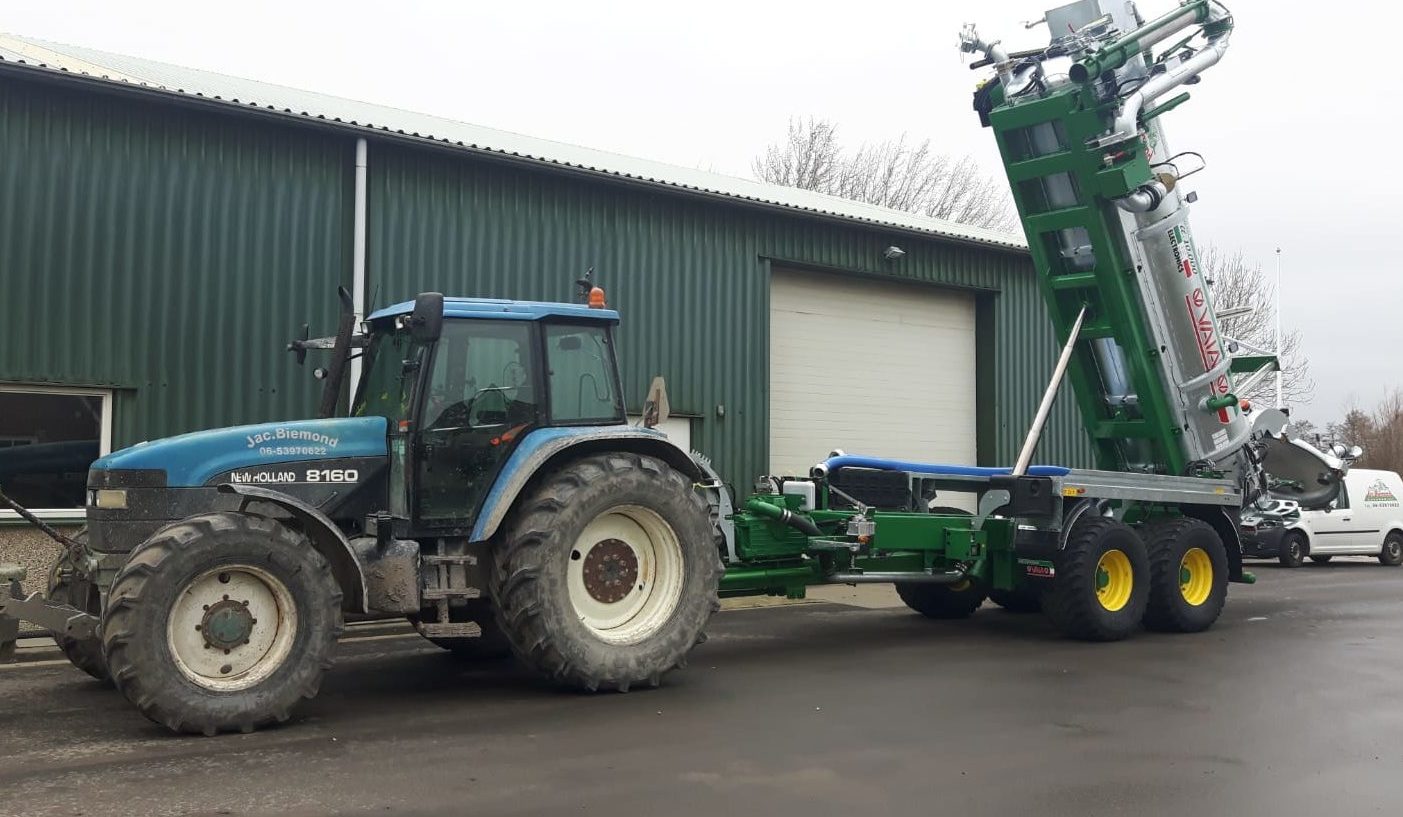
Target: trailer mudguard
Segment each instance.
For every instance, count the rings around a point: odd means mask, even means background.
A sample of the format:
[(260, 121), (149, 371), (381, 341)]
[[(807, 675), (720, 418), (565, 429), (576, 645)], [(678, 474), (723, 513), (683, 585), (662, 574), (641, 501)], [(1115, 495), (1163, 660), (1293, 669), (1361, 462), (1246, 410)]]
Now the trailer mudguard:
[(218, 492), (239, 495), (242, 499), (240, 510), (251, 502), (265, 502), (279, 506), (295, 518), (318, 551), (328, 560), (334, 575), (342, 589), (348, 608), (351, 612), (370, 612), (367, 596), (367, 582), (360, 562), (346, 537), (335, 523), (315, 508), (299, 499), (274, 490), (250, 485), (225, 483), (217, 486)]
[(531, 479), (552, 463), (588, 454), (609, 451), (624, 451), (657, 457), (694, 480), (704, 479), (705, 475), (687, 453), (658, 431), (642, 427), (619, 425), (615, 426), (565, 427), (537, 429), (523, 438), (502, 469), (495, 483), (484, 500), (471, 534), (471, 541), (477, 542), (486, 540), (493, 536)]

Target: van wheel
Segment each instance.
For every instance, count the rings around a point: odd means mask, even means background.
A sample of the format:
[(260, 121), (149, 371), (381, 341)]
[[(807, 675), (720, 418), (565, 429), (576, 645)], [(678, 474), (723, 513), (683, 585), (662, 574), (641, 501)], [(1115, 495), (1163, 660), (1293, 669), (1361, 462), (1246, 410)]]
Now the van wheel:
[(1304, 562), (1307, 552), (1307, 542), (1305, 536), (1298, 531), (1291, 531), (1284, 535), (1280, 544), (1278, 559), (1281, 565), (1292, 568), (1300, 567)]
[(1403, 563), (1403, 533), (1393, 531), (1386, 538), (1382, 550), (1378, 557), (1381, 564), (1388, 566), (1398, 566)]
[(1315, 564), (1327, 564), (1334, 558), (1330, 555), (1313, 555), (1308, 558)]

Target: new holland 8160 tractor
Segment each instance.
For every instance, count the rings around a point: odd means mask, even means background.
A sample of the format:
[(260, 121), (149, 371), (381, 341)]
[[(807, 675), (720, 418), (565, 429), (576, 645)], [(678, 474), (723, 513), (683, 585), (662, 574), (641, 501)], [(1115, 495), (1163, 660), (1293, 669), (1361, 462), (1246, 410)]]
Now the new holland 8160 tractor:
[[(74, 664), (116, 685), (147, 716), (181, 731), (246, 730), (288, 718), (296, 702), (315, 693), (346, 614), (408, 616), (423, 635), (452, 650), (481, 654), (508, 649), (529, 666), (567, 686), (593, 690), (652, 685), (686, 660), (722, 595), (770, 594), (799, 597), (814, 584), (892, 582), (904, 603), (930, 618), (966, 618), (988, 598), (1013, 611), (1043, 610), (1064, 634), (1085, 640), (1121, 640), (1141, 627), (1193, 633), (1213, 625), (1231, 580), (1246, 581), (1237, 529), (1242, 506), (1281, 497), (1310, 508), (1332, 499), (1345, 464), (1287, 440), (1280, 411), (1241, 412), (1235, 390), (1275, 370), (1275, 358), (1221, 337), (1188, 229), (1184, 154), (1170, 153), (1158, 120), (1187, 95), (1158, 101), (1221, 58), (1232, 21), (1216, 2), (1193, 0), (1146, 24), (1125, 4), (1085, 0), (1047, 12), (1051, 45), (1015, 54), (966, 30), (964, 48), (985, 54), (995, 76), (976, 93), (975, 108), (997, 137), (1045, 299), (1064, 349), (1017, 464), (1007, 469), (834, 454), (805, 474), (766, 476), (738, 503), (702, 458), (680, 450), (654, 430), (627, 426), (612, 336), (618, 317), (589, 286), (586, 305), (421, 297), (371, 315), (359, 332), (348, 310), (333, 340), (294, 342), (294, 351), (330, 347), (321, 419), (212, 430), (133, 446), (92, 465), (86, 540), (69, 541), (44, 598), (12, 588), (0, 602), (0, 643), (22, 617), (50, 628)], [(1101, 470), (1029, 465), (1042, 426), (1065, 372)], [(359, 349), (365, 370), (347, 416), (334, 418), (347, 359)]]

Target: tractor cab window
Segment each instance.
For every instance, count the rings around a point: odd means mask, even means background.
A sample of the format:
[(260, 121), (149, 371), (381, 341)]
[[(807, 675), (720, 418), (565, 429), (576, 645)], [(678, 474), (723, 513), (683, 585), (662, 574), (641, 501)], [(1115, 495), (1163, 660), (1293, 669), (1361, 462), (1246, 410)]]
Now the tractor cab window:
[(417, 501), (419, 520), (432, 525), (465, 524), (472, 519), (500, 469), (522, 435), (538, 422), (535, 367), (532, 355), (533, 325), (525, 321), (499, 320), (448, 320), (434, 349), (422, 402), (416, 458), (418, 464)]
[(546, 325), (545, 330), (545, 344), (548, 369), (547, 378), (552, 420), (555, 424), (619, 422), (624, 421), (624, 408), (617, 387), (618, 380), (611, 338), (606, 326)]
[(404, 362), (410, 355), (411, 342), (407, 331), (376, 332), (366, 353), (367, 363), (352, 414), (356, 416), (384, 416), (392, 425), (408, 416), (414, 378), (413, 372), (405, 372)]

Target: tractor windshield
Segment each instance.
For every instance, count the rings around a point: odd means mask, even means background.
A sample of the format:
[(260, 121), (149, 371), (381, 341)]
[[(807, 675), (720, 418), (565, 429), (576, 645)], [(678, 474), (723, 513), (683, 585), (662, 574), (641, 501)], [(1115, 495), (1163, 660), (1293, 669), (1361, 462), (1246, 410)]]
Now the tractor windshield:
[(414, 377), (405, 375), (404, 362), (410, 355), (411, 340), (407, 331), (375, 332), (365, 356), (367, 363), (353, 410), (353, 416), (384, 416), (394, 426), (399, 420), (408, 419)]

